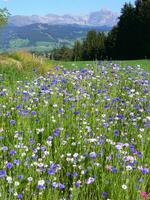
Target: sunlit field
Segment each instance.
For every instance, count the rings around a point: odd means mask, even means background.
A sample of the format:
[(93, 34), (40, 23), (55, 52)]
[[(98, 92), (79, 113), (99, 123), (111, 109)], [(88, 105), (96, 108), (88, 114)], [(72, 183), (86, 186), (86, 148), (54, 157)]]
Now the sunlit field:
[[(65, 63), (57, 63), (48, 61), (44, 61), (47, 70), (41, 70), (35, 66), (24, 69), (9, 68), (5, 62), (5, 69), (1, 63), (0, 74), (0, 166), (0, 199), (9, 200), (15, 200), (19, 199), (28, 200), (101, 200), (105, 199), (110, 200), (140, 200), (149, 199), (150, 187), (150, 153), (149, 149), (150, 141), (150, 82), (149, 61), (144, 60), (139, 62), (134, 61), (124, 62), (91, 62)], [(28, 66), (32, 65), (29, 61)], [(34, 64), (37, 65), (39, 61)]]

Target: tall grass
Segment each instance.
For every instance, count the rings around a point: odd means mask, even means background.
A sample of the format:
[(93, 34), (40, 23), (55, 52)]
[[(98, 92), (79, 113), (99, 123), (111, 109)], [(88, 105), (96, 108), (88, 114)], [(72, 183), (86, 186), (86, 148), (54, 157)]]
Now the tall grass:
[(41, 57), (37, 57), (25, 51), (19, 51), (21, 52), (17, 52), (5, 53), (0, 55), (0, 70), (1, 78), (5, 84), (12, 86), (15, 85), (16, 81), (23, 80), (33, 79), (37, 74), (43, 74), (47, 72), (49, 70), (53, 71), (54, 69), (54, 64), (52, 63), (47, 62), (47, 60)]

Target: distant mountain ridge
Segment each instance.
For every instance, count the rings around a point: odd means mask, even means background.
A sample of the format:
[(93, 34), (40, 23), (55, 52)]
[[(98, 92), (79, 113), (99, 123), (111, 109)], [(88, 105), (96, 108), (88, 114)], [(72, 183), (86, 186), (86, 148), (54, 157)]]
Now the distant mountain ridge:
[(105, 9), (95, 12), (89, 14), (84, 16), (76, 16), (67, 14), (62, 16), (54, 14), (50, 14), (43, 16), (34, 15), (30, 16), (23, 16), (19, 15), (9, 17), (8, 25), (3, 28), (0, 32), (0, 50), (4, 50), (19, 49), (25, 48), (31, 50), (29, 49), (36, 48), (39, 52), (40, 48), (43, 51), (47, 50), (48, 52), (50, 49), (57, 48), (63, 46), (72, 46), (75, 40), (83, 40), (86, 36), (87, 32), (92, 29), (101, 32), (103, 31), (106, 32), (110, 31), (112, 27), (117, 23), (118, 18), (118, 14)]
[(115, 25), (117, 23), (118, 15), (118, 14), (106, 9), (102, 9), (99, 11), (90, 13), (87, 15), (82, 16), (78, 16), (66, 14), (62, 16), (54, 14), (50, 14), (43, 16), (34, 15), (30, 16), (20, 16), (22, 15), (11, 16), (9, 19), (9, 24), (21, 27), (19, 26), (24, 26), (38, 23), (43, 24), (55, 25), (58, 24), (76, 24), (80, 25), (99, 26), (107, 26), (111, 27)]
[(92, 29), (97, 30), (95, 31), (103, 32), (101, 31), (107, 32), (111, 30), (111, 27), (105, 26), (89, 26), (85, 25), (69, 24), (60, 24), (52, 25), (39, 23), (35, 23), (37, 24), (33, 24), (24, 26), (17, 26), (10, 24), (4, 27), (0, 32), (0, 48), (4, 50), (12, 49), (25, 48), (30, 50), (32, 48), (39, 50), (41, 49), (44, 51), (63, 46), (72, 46), (74, 42), (75, 41), (79, 39), (80, 40), (81, 40), (86, 37), (87, 32)]

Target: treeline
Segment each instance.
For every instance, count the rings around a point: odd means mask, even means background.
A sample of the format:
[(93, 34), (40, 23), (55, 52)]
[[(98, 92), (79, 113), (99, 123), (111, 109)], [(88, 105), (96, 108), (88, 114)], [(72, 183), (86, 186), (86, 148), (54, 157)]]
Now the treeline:
[(75, 41), (73, 48), (61, 47), (63, 48), (53, 50), (51, 54), (52, 58), (58, 60), (92, 60), (99, 59), (97, 60), (104, 59), (137, 59), (150, 58), (150, 0), (136, 0), (134, 5), (130, 3), (125, 3), (121, 11), (121, 15), (120, 16), (117, 24), (108, 34), (104, 33), (97, 32), (93, 30), (88, 32), (87, 37), (82, 41)]
[(54, 49), (51, 54), (51, 57), (56, 60), (77, 60), (75, 61), (82, 60), (94, 60), (104, 56), (105, 54), (105, 41), (106, 37), (104, 33), (97, 32), (94, 30), (90, 30), (92, 31), (89, 31), (85, 40), (81, 42), (82, 41), (76, 41), (74, 44), (73, 48), (63, 47), (58, 49)]

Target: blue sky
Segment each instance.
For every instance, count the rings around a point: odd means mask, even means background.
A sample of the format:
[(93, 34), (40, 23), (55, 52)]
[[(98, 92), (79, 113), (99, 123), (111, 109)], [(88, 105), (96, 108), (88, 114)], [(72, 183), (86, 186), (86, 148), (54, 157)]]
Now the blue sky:
[(0, 0), (0, 8), (7, 7), (11, 14), (14, 15), (18, 14), (25, 15), (30, 15), (34, 14), (43, 15), (50, 13), (59, 14), (57, 15), (70, 14), (87, 14), (90, 12), (94, 11), (98, 11), (103, 8), (108, 9), (112, 11), (117, 12), (119, 13), (122, 6), (126, 1), (129, 2), (134, 3), (134, 0)]

